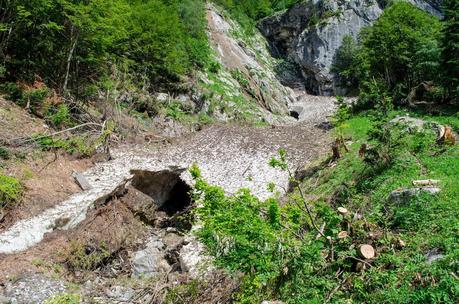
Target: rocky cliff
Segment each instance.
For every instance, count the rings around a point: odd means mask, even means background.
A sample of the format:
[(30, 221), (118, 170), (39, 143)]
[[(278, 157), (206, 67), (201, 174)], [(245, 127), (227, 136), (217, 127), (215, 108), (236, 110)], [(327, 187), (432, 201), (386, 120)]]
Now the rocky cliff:
[[(262, 33), (270, 42), (271, 51), (274, 56), (286, 58), (298, 64), (304, 79), (306, 89), (311, 93), (321, 95), (344, 94), (343, 90), (337, 87), (331, 68), (333, 64), (336, 52), (341, 45), (343, 38), (347, 35), (357, 37), (361, 29), (372, 24), (382, 13), (386, 5), (386, 0), (308, 0), (300, 3), (286, 11), (267, 18), (258, 23), (258, 27)], [(441, 0), (410, 0), (410, 2), (422, 9), (441, 18)]]

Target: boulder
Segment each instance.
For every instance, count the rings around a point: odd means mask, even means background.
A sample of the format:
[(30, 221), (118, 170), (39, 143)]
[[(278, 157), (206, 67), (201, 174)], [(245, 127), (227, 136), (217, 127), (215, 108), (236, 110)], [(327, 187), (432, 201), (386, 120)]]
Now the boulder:
[(166, 273), (170, 270), (171, 266), (169, 265), (164, 257), (164, 252), (165, 246), (163, 242), (156, 236), (152, 235), (146, 244), (146, 248), (139, 251), (135, 252), (132, 260), (132, 272), (135, 277), (151, 277)]
[(113, 286), (105, 292), (107, 296), (118, 303), (118, 302), (125, 303), (132, 303), (131, 301), (135, 294), (134, 290), (132, 288), (119, 286)]
[(433, 250), (429, 250), (425, 255), (426, 260), (427, 264), (431, 264), (436, 261), (444, 258), (444, 254), (443, 254), (438, 250), (440, 249), (431, 249)]
[(86, 191), (92, 189), (92, 187), (86, 178), (86, 177), (79, 173), (75, 171), (73, 171), (72, 175), (77, 183), (83, 191)]
[(171, 96), (169, 94), (165, 93), (157, 93), (154, 97), (155, 100), (162, 103), (169, 101), (171, 98)]
[(7, 304), (11, 303), (11, 299), (6, 297), (2, 295), (0, 295), (0, 304)]
[[(271, 50), (274, 56), (288, 58), (298, 64), (302, 72), (306, 88), (314, 94), (325, 95), (344, 94), (343, 89), (339, 88), (332, 70), (336, 52), (340, 47), (344, 37), (349, 35), (356, 38), (363, 28), (371, 25), (383, 12), (386, 1), (372, 0), (365, 1), (355, 0), (344, 1), (334, 0), (327, 1), (323, 0), (311, 0), (309, 1), (302, 1), (285, 12), (264, 19), (258, 24), (258, 28), (270, 43)], [(442, 14), (440, 8), (441, 0), (411, 0), (410, 2), (422, 9), (432, 14), (440, 17)]]

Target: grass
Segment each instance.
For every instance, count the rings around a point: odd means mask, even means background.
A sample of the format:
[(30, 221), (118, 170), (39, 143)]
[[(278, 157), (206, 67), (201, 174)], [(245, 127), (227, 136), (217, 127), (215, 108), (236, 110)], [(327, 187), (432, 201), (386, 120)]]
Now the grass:
[[(363, 213), (367, 222), (378, 230), (384, 231), (387, 235), (376, 244), (382, 249), (391, 245), (392, 238), (401, 238), (407, 245), (401, 250), (386, 250), (380, 252), (373, 268), (366, 272), (355, 277), (347, 295), (357, 302), (374, 303), (453, 303), (459, 295), (459, 284), (454, 274), (458, 272), (459, 248), (458, 244), (459, 222), (459, 151), (457, 147), (439, 147), (434, 144), (428, 144), (425, 148), (415, 152), (411, 150), (409, 144), (400, 148), (392, 164), (380, 172), (371, 172), (372, 168), (359, 157), (357, 151), (361, 144), (371, 142), (367, 135), (373, 124), (368, 115), (360, 114), (345, 122), (344, 134), (354, 142), (350, 145), (351, 152), (338, 162), (336, 167), (323, 170), (317, 186), (311, 192), (324, 200), (332, 196), (339, 196), (338, 202), (351, 210)], [(441, 181), (441, 193), (435, 196), (421, 196), (402, 206), (389, 204), (387, 198), (392, 191), (401, 188), (412, 188), (412, 180), (437, 179)], [(459, 118), (452, 116), (431, 116), (415, 115), (423, 119), (451, 125), (456, 131), (459, 126)], [(430, 265), (426, 263), (426, 255), (429, 250), (438, 250), (445, 258)], [(405, 135), (413, 141), (417, 140), (416, 135)], [(336, 189), (346, 189), (341, 193), (336, 193)], [(306, 181), (306, 189), (312, 189)], [(420, 138), (430, 143), (426, 137)], [(391, 116), (404, 113), (396, 112)]]

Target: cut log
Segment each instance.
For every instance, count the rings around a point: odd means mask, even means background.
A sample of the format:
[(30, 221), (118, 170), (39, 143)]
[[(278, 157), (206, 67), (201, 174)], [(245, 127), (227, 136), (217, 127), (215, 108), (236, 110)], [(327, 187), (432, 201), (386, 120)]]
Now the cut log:
[(361, 245), (358, 250), (358, 253), (362, 258), (367, 259), (373, 259), (375, 256), (375, 252), (374, 248), (370, 245), (366, 244), (362, 245)]
[(340, 214), (344, 215), (348, 214), (348, 210), (346, 208), (342, 207), (338, 207), (337, 209)]
[(416, 180), (412, 182), (414, 186), (419, 186), (417, 187), (424, 186), (436, 186), (438, 185), (440, 181), (438, 180), (434, 180), (431, 179), (427, 180)]
[(342, 231), (338, 233), (338, 239), (343, 239), (347, 237), (348, 237), (348, 232), (346, 231)]

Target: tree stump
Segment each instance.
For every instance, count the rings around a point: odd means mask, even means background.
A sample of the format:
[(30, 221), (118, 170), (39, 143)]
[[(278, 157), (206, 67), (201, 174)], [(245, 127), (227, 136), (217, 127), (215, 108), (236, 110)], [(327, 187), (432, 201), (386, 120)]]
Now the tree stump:
[(359, 246), (358, 252), (359, 256), (360, 256), (365, 259), (373, 259), (375, 256), (375, 252), (374, 248), (370, 245), (366, 244)]
[(337, 209), (340, 214), (344, 215), (348, 214), (348, 210), (346, 208), (342, 207), (338, 207)]
[(338, 233), (338, 239), (346, 239), (344, 238), (348, 237), (348, 232), (346, 231), (342, 231)]

